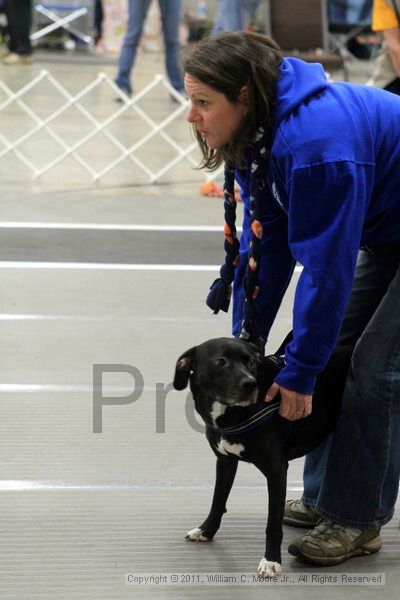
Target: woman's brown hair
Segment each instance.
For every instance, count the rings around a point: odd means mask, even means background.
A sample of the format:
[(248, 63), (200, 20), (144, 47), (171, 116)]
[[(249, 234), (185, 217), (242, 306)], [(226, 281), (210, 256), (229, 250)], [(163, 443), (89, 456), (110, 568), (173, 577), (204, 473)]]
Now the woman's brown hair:
[(240, 165), (243, 154), (246, 148), (252, 141), (258, 127), (269, 118), (279, 75), (279, 66), (282, 60), (282, 53), (278, 45), (268, 36), (250, 32), (231, 32), (212, 37), (202, 42), (183, 58), (184, 71), (207, 85), (224, 94), (231, 103), (237, 103), (243, 86), (247, 86), (247, 109), (243, 124), (237, 132), (236, 140), (217, 149), (210, 149), (193, 124), (193, 130), (203, 156), (200, 167), (215, 170), (223, 162), (233, 165)]

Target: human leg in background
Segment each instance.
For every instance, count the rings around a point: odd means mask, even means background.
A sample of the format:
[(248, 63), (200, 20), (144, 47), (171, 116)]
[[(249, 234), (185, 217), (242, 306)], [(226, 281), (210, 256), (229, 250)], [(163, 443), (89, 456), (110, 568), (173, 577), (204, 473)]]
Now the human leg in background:
[(212, 35), (216, 35), (222, 32), (223, 30), (223, 18), (221, 12), (221, 2), (219, 2), (218, 12), (216, 17), (214, 23), (212, 30)]
[(347, 3), (346, 14), (346, 22), (350, 24), (359, 24), (362, 20), (362, 16), (365, 4), (365, 0), (350, 0), (352, 1)]
[(151, 0), (128, 0), (128, 20), (126, 33), (122, 45), (118, 66), (118, 71), (115, 82), (119, 88), (130, 96), (132, 92), (131, 77), (131, 73), (135, 60), (138, 45), (143, 32), (143, 26)]
[(10, 54), (2, 61), (6, 64), (22, 64), (31, 62), (32, 47), (30, 41), (30, 31), (32, 23), (32, 0), (7, 0), (5, 5), (10, 37), (9, 44)]
[(324, 476), (327, 461), (331, 447), (332, 435), (329, 435), (319, 446), (306, 456), (303, 473), (303, 489), (302, 502), (308, 506), (314, 507), (316, 503), (321, 485), (322, 480)]
[(247, 23), (246, 18), (246, 11), (243, 10), (241, 0), (220, 0), (219, 5), (219, 11), (218, 22), (221, 31), (240, 31), (244, 29)]
[(179, 92), (183, 92), (184, 88), (182, 70), (180, 62), (180, 53), (181, 49), (179, 39), (179, 29), (182, 7), (182, 0), (159, 0), (160, 9), (162, 21), (162, 27), (165, 49), (165, 56), (166, 70), (170, 81), (173, 87)]
[(218, 33), (221, 31), (240, 31), (246, 29), (252, 19), (253, 19), (259, 4), (259, 0), (220, 0), (218, 15), (213, 30), (213, 34)]
[(242, 4), (243, 2), (246, 13), (247, 24), (252, 20), (255, 18), (256, 14), (260, 1), (258, 0), (242, 0)]
[(329, 22), (334, 23), (346, 23), (346, 16), (347, 8), (346, 3), (342, 0), (328, 0), (328, 18)]
[(102, 0), (95, 0), (95, 13), (94, 17), (95, 39), (95, 43), (98, 44), (102, 38), (102, 30), (104, 18), (104, 12), (103, 7)]

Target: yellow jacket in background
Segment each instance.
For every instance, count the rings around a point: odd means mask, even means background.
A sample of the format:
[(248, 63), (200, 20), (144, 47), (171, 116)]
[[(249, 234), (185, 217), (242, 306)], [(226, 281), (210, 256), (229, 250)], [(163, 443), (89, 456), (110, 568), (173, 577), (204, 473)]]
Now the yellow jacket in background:
[[(399, 27), (399, 23), (395, 12), (390, 1), (391, 0), (374, 0), (373, 10), (372, 27), (373, 31), (381, 31), (385, 30)], [(400, 4), (399, 0), (397, 0), (397, 4), (400, 12)]]

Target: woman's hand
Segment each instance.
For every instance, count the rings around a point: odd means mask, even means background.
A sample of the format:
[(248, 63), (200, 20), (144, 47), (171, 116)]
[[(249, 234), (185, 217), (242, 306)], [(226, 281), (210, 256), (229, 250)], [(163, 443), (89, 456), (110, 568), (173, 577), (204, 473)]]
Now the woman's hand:
[(283, 387), (274, 382), (267, 392), (265, 401), (270, 403), (279, 391), (281, 395), (281, 400), (279, 414), (283, 417), (291, 421), (298, 420), (311, 414), (312, 410), (312, 395), (307, 395), (301, 394)]

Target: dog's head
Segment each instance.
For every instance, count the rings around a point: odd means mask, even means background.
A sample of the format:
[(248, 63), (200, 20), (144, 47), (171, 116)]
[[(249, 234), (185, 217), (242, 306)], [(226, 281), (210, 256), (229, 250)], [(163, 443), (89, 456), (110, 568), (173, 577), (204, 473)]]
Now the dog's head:
[(182, 390), (187, 386), (189, 379), (194, 397), (199, 396), (213, 400), (227, 406), (247, 406), (256, 402), (258, 395), (257, 370), (262, 361), (262, 357), (257, 347), (245, 341), (233, 338), (215, 338), (188, 350), (180, 356), (176, 364), (175, 375), (173, 384), (176, 390)]

